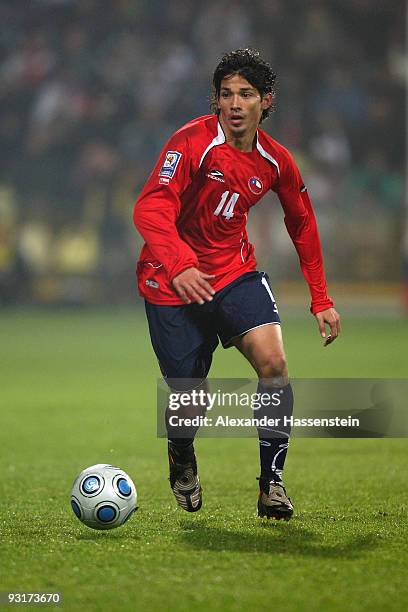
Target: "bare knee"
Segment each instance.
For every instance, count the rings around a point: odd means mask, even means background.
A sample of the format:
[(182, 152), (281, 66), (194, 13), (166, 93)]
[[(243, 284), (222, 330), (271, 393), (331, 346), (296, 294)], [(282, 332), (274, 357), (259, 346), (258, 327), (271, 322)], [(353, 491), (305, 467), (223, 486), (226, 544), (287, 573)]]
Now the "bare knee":
[(277, 386), (286, 385), (288, 382), (288, 370), (286, 358), (284, 354), (281, 353), (277, 354), (272, 354), (265, 357), (258, 365), (256, 369), (259, 379), (269, 382), (272, 386)]

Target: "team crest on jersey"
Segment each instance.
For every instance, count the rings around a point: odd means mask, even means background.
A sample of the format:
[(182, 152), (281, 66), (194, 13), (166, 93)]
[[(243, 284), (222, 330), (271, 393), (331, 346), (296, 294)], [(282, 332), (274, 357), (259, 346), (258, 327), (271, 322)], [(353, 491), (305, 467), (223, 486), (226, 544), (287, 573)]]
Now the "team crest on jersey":
[(248, 185), (251, 192), (257, 195), (261, 194), (263, 190), (263, 186), (262, 182), (259, 177), (253, 176), (248, 181)]
[(176, 169), (182, 155), (180, 152), (174, 151), (167, 151), (164, 162), (159, 173), (159, 177), (166, 177), (170, 179), (174, 176)]

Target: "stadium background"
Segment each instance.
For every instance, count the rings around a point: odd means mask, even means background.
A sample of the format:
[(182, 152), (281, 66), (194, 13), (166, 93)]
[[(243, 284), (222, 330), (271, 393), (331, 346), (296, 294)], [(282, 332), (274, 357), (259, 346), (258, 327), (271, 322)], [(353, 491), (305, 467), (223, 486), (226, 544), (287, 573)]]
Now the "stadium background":
[[(263, 523), (256, 518), (257, 450), (254, 439), (197, 440), (205, 504), (197, 517), (179, 511), (168, 487), (165, 442), (156, 438), (156, 378), (159, 373), (150, 345), (141, 301), (136, 294), (134, 272), (140, 241), (131, 222), (132, 205), (162, 145), (171, 132), (192, 117), (208, 112), (210, 76), (221, 53), (241, 45), (258, 47), (278, 72), (277, 111), (263, 127), (295, 153), (315, 206), (325, 254), (330, 290), (343, 317), (342, 337), (326, 350), (321, 345), (294, 250), (286, 234), (278, 201), (271, 196), (253, 211), (250, 228), (260, 264), (270, 273), (280, 309), (292, 378), (408, 377), (408, 327), (401, 298), (404, 277), (405, 85), (405, 2), (378, 0), (210, 0), (206, 2), (149, 0), (37, 0), (14, 2), (0, 0), (0, 440), (2, 477), (0, 481), (0, 591), (61, 591), (66, 610), (250, 610), (271, 605), (290, 611), (308, 610), (366, 612), (407, 610), (407, 439), (293, 439), (284, 476), (296, 508), (296, 517), (287, 525)], [(101, 462), (116, 463), (134, 477), (140, 496), (138, 514), (123, 528), (108, 533), (90, 532), (76, 520), (69, 507), (68, 495), (75, 475), (86, 466)], [(211, 376), (251, 377), (252, 371), (236, 350), (216, 351)]]
[[(0, 172), (0, 299), (2, 303), (92, 304), (136, 303), (134, 269), (141, 241), (131, 223), (132, 205), (160, 150), (171, 133), (190, 118), (209, 112), (208, 100), (212, 71), (223, 51), (245, 45), (256, 46), (278, 72), (276, 112), (262, 127), (293, 151), (307, 183), (317, 213), (330, 285), (339, 303), (374, 291), (376, 298), (389, 297), (396, 307), (403, 270), (402, 245), (404, 221), (405, 73), (405, 5), (404, 1), (334, 0), (326, 2), (220, 0), (207, 2), (96, 0), (32, 0), (27, 11), (26, 2), (0, 2), (0, 130), (2, 149)], [(250, 228), (261, 268), (268, 269), (275, 284), (286, 283), (278, 293), (281, 302), (293, 294), (293, 281), (303, 288), (295, 253), (284, 228), (279, 203), (271, 194), (252, 214)]]

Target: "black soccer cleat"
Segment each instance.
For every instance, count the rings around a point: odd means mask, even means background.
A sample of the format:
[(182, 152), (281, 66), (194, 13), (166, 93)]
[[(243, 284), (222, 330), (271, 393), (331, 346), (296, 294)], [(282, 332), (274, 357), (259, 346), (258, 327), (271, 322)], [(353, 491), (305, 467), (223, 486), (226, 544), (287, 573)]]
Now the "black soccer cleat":
[(169, 479), (171, 488), (179, 506), (188, 512), (196, 512), (202, 507), (202, 491), (199, 478), (197, 472), (197, 464), (193, 444), (181, 450), (177, 449), (170, 441), (168, 447), (168, 451), (170, 475)]
[(284, 520), (289, 521), (293, 514), (294, 507), (290, 499), (287, 495), (283, 483), (271, 480), (260, 476), (259, 481), (258, 514), (259, 517), (263, 517), (272, 518), (278, 520)]

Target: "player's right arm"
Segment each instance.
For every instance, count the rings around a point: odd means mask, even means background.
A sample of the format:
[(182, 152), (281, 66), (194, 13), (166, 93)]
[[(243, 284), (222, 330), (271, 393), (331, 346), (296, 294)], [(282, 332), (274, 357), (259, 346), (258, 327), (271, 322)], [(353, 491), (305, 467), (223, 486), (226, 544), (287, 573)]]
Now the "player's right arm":
[(181, 201), (180, 196), (189, 185), (197, 169), (198, 164), (191, 152), (189, 140), (185, 135), (176, 133), (164, 147), (158, 160), (134, 207), (134, 224), (144, 239), (155, 259), (162, 264), (177, 295), (186, 303), (197, 302), (202, 304), (204, 300), (211, 300), (213, 291), (208, 281), (212, 276), (201, 273), (198, 269), (198, 260), (196, 255), (189, 245), (181, 238), (177, 230), (176, 223), (181, 207)]

